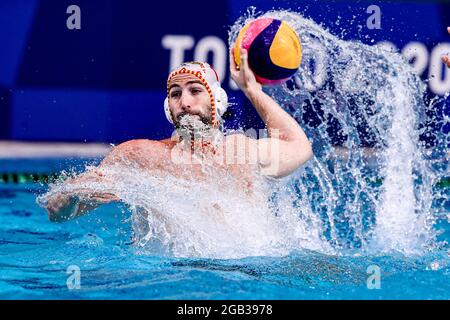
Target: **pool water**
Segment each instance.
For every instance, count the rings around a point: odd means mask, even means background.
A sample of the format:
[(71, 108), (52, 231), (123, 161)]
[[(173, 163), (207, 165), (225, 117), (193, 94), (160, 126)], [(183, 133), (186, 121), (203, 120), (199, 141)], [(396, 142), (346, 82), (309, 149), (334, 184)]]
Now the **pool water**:
[[(432, 149), (420, 140), (426, 128), (425, 110), (443, 110), (438, 106), (447, 105), (449, 96), (425, 100), (426, 86), (402, 56), (380, 46), (368, 46), (358, 42), (342, 40), (311, 20), (291, 11), (253, 12), (236, 20), (229, 33), (229, 46), (233, 47), (238, 32), (247, 21), (264, 16), (281, 19), (294, 28), (302, 40), (303, 64), (292, 80), (285, 85), (265, 88), (267, 92), (301, 125), (313, 145), (314, 156), (309, 162), (268, 192), (270, 207), (263, 209), (263, 202), (249, 203), (239, 200), (240, 193), (195, 181), (187, 185), (176, 179), (162, 179), (146, 172), (134, 172), (131, 167), (110, 169), (115, 192), (128, 204), (111, 204), (77, 220), (62, 224), (49, 223), (44, 209), (37, 205), (36, 198), (46, 191), (47, 186), (38, 184), (0, 184), (0, 259), (1, 269), (0, 296), (4, 298), (69, 299), (353, 299), (450, 299), (450, 214), (449, 187), (439, 182), (449, 178), (447, 118), (440, 116), (429, 120), (439, 126)], [(83, 161), (41, 159), (34, 161), (0, 161), (0, 168), (5, 172), (57, 172), (83, 169)], [(139, 241), (151, 239), (163, 234), (162, 240), (176, 248), (174, 256), (131, 244), (137, 233)], [(142, 233), (134, 224), (140, 208), (153, 209), (164, 213), (163, 220), (152, 214), (145, 218)], [(217, 200), (228, 223), (220, 224), (203, 210)], [(174, 222), (177, 230), (167, 237), (164, 219)], [(95, 190), (109, 188), (107, 181), (87, 186)], [(64, 190), (65, 186), (57, 186), (49, 192)]]
[[(399, 253), (377, 255), (358, 252), (336, 255), (329, 255), (312, 251), (300, 250), (283, 257), (250, 257), (239, 259), (220, 259), (176, 258), (149, 252), (143, 252), (131, 243), (132, 233), (130, 213), (124, 204), (111, 204), (100, 208), (90, 214), (70, 222), (59, 224), (49, 222), (45, 211), (36, 204), (36, 196), (47, 190), (44, 184), (0, 184), (0, 298), (5, 299), (450, 299), (450, 253), (445, 244), (424, 254), (406, 256)], [(66, 166), (81, 168), (83, 163), (64, 160), (31, 161), (23, 162), (1, 160), (1, 167), (21, 171), (30, 166), (41, 172), (62, 168)], [(450, 225), (445, 219), (440, 219), (434, 227), (442, 231), (438, 237), (440, 241), (450, 241)], [(79, 290), (70, 278), (73, 274), (73, 265), (80, 270)], [(442, 217), (450, 212), (450, 208), (445, 207)], [(374, 279), (374, 270), (379, 270), (379, 278)]]

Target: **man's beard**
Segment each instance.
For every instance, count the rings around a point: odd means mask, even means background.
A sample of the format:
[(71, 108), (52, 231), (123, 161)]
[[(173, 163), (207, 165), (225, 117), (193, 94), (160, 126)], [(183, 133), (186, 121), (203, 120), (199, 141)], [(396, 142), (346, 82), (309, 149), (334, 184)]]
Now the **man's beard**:
[(210, 117), (206, 117), (200, 114), (192, 115), (186, 112), (184, 112), (177, 116), (176, 120), (174, 124), (177, 132), (183, 136), (186, 135), (190, 137), (192, 136), (199, 137), (207, 135), (211, 131), (212, 127), (212, 122)]

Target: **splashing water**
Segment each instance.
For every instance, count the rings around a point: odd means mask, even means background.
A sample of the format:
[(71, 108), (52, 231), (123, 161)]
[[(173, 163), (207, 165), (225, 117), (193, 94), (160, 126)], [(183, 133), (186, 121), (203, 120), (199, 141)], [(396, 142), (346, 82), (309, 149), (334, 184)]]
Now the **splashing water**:
[(186, 131), (190, 132), (191, 131), (197, 132), (199, 136), (200, 135), (204, 132), (208, 132), (210, 128), (211, 127), (200, 120), (200, 119), (195, 117), (188, 114), (187, 114), (183, 116), (182, 116), (179, 122), (179, 130)]
[[(432, 202), (435, 197), (432, 187), (447, 169), (445, 165), (438, 170), (432, 166), (426, 150), (419, 142), (419, 127), (425, 108), (423, 97), (425, 86), (402, 57), (378, 47), (340, 40), (315, 23), (296, 13), (284, 11), (272, 11), (262, 15), (253, 12), (237, 21), (230, 29), (229, 44), (233, 45), (238, 32), (244, 24), (257, 17), (268, 16), (286, 21), (297, 31), (302, 42), (303, 62), (298, 74), (292, 83), (264, 89), (301, 124), (313, 144), (315, 157), (289, 177), (276, 181), (260, 177), (255, 182), (256, 188), (252, 196), (237, 191), (235, 178), (226, 173), (217, 173), (212, 165), (204, 164), (202, 171), (212, 177), (209, 181), (185, 180), (165, 173), (128, 166), (113, 165), (103, 169), (109, 181), (74, 185), (56, 184), (38, 200), (42, 205), (56, 192), (83, 189), (109, 191), (119, 196), (130, 208), (133, 217), (134, 241), (145, 252), (161, 252), (180, 257), (236, 258), (248, 256), (282, 256), (299, 249), (312, 250), (328, 254), (354, 254), (397, 251), (404, 254), (417, 254), (436, 247)], [(441, 148), (440, 155), (445, 154), (446, 148)]]
[[(279, 256), (288, 254), (292, 250), (303, 248), (325, 252), (327, 245), (316, 240), (312, 241), (314, 234), (310, 234), (305, 223), (298, 219), (296, 212), (292, 207), (286, 207), (283, 213), (275, 217), (264, 196), (268, 193), (263, 182), (259, 185), (254, 197), (250, 198), (230, 187), (234, 185), (233, 177), (224, 175), (215, 177), (211, 183), (202, 181), (186, 180), (166, 174), (162, 175), (156, 171), (137, 169), (131, 164), (126, 166), (117, 165), (104, 168), (103, 177), (108, 177), (108, 182), (98, 182), (63, 184), (54, 184), (48, 193), (38, 199), (43, 206), (51, 195), (58, 192), (72, 192), (82, 190), (100, 190), (118, 195), (129, 206), (133, 214), (134, 243), (143, 249), (143, 253), (154, 252), (182, 257), (237, 258), (248, 256)], [(205, 166), (205, 171), (217, 172)]]
[[(315, 157), (305, 169), (294, 175), (290, 182), (298, 191), (300, 208), (308, 208), (322, 219), (325, 238), (342, 253), (349, 249), (372, 252), (386, 252), (397, 251), (404, 254), (417, 254), (436, 247), (436, 234), (433, 228), (435, 219), (432, 207), (433, 198), (446, 195), (433, 195), (433, 186), (448, 170), (448, 164), (436, 171), (429, 152), (419, 140), (426, 105), (424, 101), (425, 85), (414, 72), (411, 66), (398, 54), (386, 51), (382, 46), (369, 46), (356, 42), (340, 40), (312, 21), (296, 13), (285, 11), (273, 11), (263, 14), (256, 14), (253, 8), (246, 17), (241, 17), (230, 30), (229, 37), (230, 46), (234, 43), (238, 30), (249, 21), (258, 17), (271, 17), (285, 21), (296, 30), (302, 42), (303, 62), (293, 83), (266, 89), (302, 126), (314, 144)], [(434, 152), (437, 157), (448, 154), (442, 138)]]

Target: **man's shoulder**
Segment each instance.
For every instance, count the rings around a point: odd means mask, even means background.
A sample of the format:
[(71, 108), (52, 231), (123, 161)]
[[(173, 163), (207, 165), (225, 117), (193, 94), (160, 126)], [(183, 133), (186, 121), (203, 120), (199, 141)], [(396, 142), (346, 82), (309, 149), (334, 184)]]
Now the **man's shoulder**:
[(158, 140), (142, 139), (134, 139), (122, 143), (116, 146), (114, 150), (116, 153), (132, 155), (144, 155), (146, 156), (151, 154), (154, 157), (158, 155), (162, 155), (166, 152), (170, 150), (167, 140), (171, 139)]
[(113, 148), (104, 160), (104, 163), (115, 163), (123, 161), (135, 161), (145, 166), (149, 166), (152, 163), (157, 163), (169, 158), (170, 150), (165, 143), (157, 140), (141, 139), (134, 139), (122, 143)]
[(171, 139), (169, 138), (167, 139), (160, 140), (140, 139), (135, 139), (123, 142), (124, 143), (122, 143), (115, 147), (121, 149), (148, 148), (163, 148), (170, 144)]

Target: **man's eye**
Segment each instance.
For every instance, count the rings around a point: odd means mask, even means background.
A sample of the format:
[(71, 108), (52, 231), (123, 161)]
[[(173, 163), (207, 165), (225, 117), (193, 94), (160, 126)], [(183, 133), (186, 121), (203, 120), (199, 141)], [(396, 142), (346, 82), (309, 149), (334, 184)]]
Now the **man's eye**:
[(201, 92), (201, 90), (197, 89), (193, 89), (190, 91), (194, 94), (197, 94)]
[(172, 92), (170, 95), (171, 98), (174, 98), (179, 96), (181, 94), (178, 92)]

